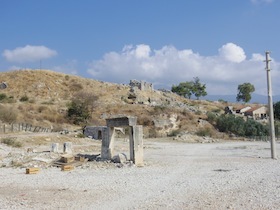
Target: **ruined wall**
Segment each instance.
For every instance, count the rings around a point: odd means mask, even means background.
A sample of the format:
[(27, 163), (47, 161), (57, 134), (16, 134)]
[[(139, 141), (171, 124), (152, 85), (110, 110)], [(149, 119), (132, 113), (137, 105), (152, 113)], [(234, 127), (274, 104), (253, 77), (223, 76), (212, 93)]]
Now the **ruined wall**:
[(94, 139), (101, 140), (104, 133), (104, 131), (108, 128), (105, 126), (86, 126), (83, 131), (84, 135), (88, 137), (90, 137)]
[(152, 83), (150, 83), (143, 81), (134, 80), (130, 80), (130, 83), (129, 84), (131, 88), (135, 88), (135, 87), (139, 89), (140, 90), (147, 91), (151, 91), (153, 90), (153, 86)]

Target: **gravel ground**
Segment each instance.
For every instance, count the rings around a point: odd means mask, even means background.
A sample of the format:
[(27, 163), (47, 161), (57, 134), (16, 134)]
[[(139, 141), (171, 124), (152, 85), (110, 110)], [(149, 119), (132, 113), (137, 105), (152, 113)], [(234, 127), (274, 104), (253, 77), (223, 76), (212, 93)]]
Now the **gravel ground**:
[[(62, 171), (58, 168), (44, 168), (37, 174), (26, 175), (24, 168), (0, 168), (0, 175), (0, 209), (216, 209), (280, 209), (280, 161), (270, 159), (270, 144), (266, 142), (225, 142), (204, 144), (157, 140), (145, 140), (144, 158), (145, 162), (145, 167), (137, 167), (130, 165), (119, 166), (95, 162), (89, 162), (85, 165), (68, 172)], [(280, 144), (277, 143), (277, 153), (280, 154)]]

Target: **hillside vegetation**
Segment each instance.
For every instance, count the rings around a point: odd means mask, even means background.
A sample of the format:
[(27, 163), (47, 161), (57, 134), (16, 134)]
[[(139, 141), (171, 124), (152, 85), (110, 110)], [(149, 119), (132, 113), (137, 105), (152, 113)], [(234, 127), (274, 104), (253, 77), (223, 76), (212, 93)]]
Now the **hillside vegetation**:
[[(137, 90), (131, 91), (129, 86), (104, 82), (46, 70), (21, 70), (0, 73), (1, 82), (7, 84), (7, 88), (0, 90), (0, 94), (5, 97), (0, 98), (0, 120), (4, 123), (26, 122), (33, 125), (51, 127), (57, 130), (66, 129), (73, 129), (75, 125), (67, 118), (67, 112), (69, 104), (72, 100), (78, 97), (85, 97), (93, 96), (91, 115), (86, 124), (89, 125), (105, 125), (105, 119), (117, 115), (129, 115), (138, 117), (138, 124), (144, 126), (144, 132), (146, 137), (155, 137), (171, 135), (175, 135), (181, 132), (198, 133), (206, 130), (208, 135), (220, 135), (212, 125), (206, 121), (207, 117), (207, 112), (212, 112), (218, 114), (222, 114), (226, 103), (194, 100), (183, 98), (171, 92), (151, 91), (143, 91)], [(77, 127), (82, 127), (82, 124)]]

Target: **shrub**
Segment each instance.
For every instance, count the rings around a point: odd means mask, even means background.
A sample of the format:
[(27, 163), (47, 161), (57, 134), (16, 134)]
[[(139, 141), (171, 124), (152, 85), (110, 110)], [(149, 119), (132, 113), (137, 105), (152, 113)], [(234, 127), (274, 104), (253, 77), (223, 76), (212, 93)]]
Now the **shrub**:
[(73, 101), (69, 104), (68, 109), (67, 116), (70, 120), (71, 121), (75, 124), (80, 125), (78, 124), (84, 123), (90, 118), (90, 114), (88, 109), (86, 105), (83, 103), (79, 103), (79, 101)]
[(213, 124), (216, 120), (217, 117), (215, 113), (211, 112), (207, 112), (207, 121)]
[(83, 88), (82, 84), (78, 83), (73, 83), (72, 85), (71, 83), (70, 90), (73, 91), (81, 91)]
[(154, 123), (152, 119), (150, 118), (152, 117), (140, 115), (137, 120), (139, 125), (147, 126), (151, 126), (155, 124)]
[(256, 121), (248, 118), (246, 122), (242, 117), (236, 117), (233, 115), (220, 115), (216, 120), (216, 126), (221, 132), (232, 133), (241, 136), (263, 136), (268, 135), (268, 127)]
[(195, 115), (201, 115), (203, 113), (199, 110), (198, 109), (195, 113)]
[(77, 136), (77, 138), (85, 138), (86, 136), (82, 133), (78, 133)]
[(29, 100), (28, 96), (23, 96), (19, 99), (21, 102), (25, 102)]
[(217, 113), (218, 113), (222, 110), (218, 108), (214, 109), (213, 108), (212, 112)]
[(201, 136), (207, 136), (211, 137), (212, 136), (212, 132), (210, 128), (208, 127), (204, 128), (200, 128), (196, 133), (196, 135)]
[(3, 138), (1, 141), (1, 143), (5, 144), (12, 147), (18, 147), (16, 148), (22, 147), (22, 143), (15, 140), (17, 139), (13, 138), (9, 138), (11, 137), (7, 138)]
[(177, 129), (178, 130), (174, 130), (170, 132), (167, 136), (169, 137), (178, 136), (176, 135), (180, 134), (181, 130)]
[(11, 123), (16, 121), (17, 117), (17, 112), (11, 108), (3, 107), (5, 106), (0, 106), (0, 120), (7, 123)]
[(69, 75), (65, 75), (65, 79), (67, 82), (70, 78), (70, 76)]
[(154, 114), (160, 114), (166, 111), (167, 107), (163, 106), (155, 106), (154, 109)]
[(0, 96), (0, 101), (2, 101), (7, 98), (7, 95), (5, 93), (1, 93)]

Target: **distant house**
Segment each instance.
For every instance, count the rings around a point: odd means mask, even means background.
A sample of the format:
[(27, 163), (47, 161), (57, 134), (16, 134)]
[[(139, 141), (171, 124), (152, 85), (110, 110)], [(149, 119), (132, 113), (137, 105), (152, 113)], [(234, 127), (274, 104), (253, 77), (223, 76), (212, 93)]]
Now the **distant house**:
[(267, 116), (268, 110), (267, 112), (267, 107), (263, 106), (254, 107), (246, 106), (241, 106), (235, 107), (231, 106), (227, 106), (226, 108), (225, 106), (225, 114), (231, 114), (240, 115), (244, 116), (251, 117), (256, 120), (267, 119), (268, 115)]
[(244, 113), (246, 117), (247, 116), (251, 116), (251, 117), (256, 120), (265, 119), (268, 117), (267, 112), (268, 112), (267, 107), (263, 106), (259, 107), (255, 107), (248, 110)]
[(234, 109), (236, 113), (241, 114), (243, 114), (247, 111), (251, 109), (253, 109), (249, 106), (242, 106), (244, 107), (239, 107)]
[(244, 115), (245, 112), (251, 109), (251, 107), (249, 106), (240, 106), (238, 107), (228, 106), (226, 107), (225, 108), (225, 114), (240, 114)]

